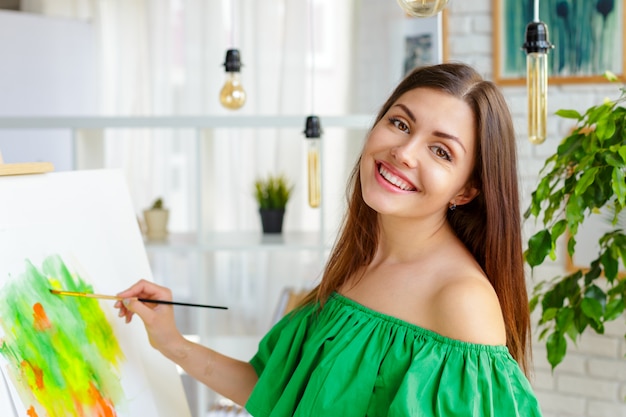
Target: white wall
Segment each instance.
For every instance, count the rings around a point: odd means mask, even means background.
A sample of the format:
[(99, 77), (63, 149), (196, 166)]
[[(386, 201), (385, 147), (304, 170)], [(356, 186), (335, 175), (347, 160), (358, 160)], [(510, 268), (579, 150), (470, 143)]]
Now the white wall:
[[(0, 11), (0, 54), (3, 58), (0, 68), (0, 116), (67, 116), (92, 115), (97, 113), (96, 53), (94, 32), (90, 23), (73, 20), (52, 18), (20, 12)], [(65, 131), (13, 130), (0, 130), (0, 150), (6, 163), (19, 162), (42, 161), (53, 162), (57, 171), (73, 169), (73, 152), (71, 134)]]
[[(570, 344), (565, 361), (552, 372), (546, 358), (545, 342), (534, 340), (534, 353), (535, 375), (533, 380), (545, 417), (609, 417), (626, 416), (626, 345), (624, 337), (626, 333), (626, 322), (621, 318), (606, 326), (606, 334), (602, 336), (588, 331), (575, 347)], [(539, 146), (531, 145), (526, 138), (526, 92), (524, 86), (503, 88), (513, 114), (518, 134), (519, 165), (523, 188), (523, 210), (528, 206), (530, 194), (536, 185), (537, 175), (546, 157), (552, 154), (572, 124), (553, 115), (556, 110), (563, 108), (583, 110), (592, 105), (601, 103), (606, 95), (615, 99), (618, 95), (617, 86), (604, 84), (549, 86), (549, 137), (545, 143)], [(450, 1), (448, 32), (447, 36), (451, 59), (467, 62), (475, 66), (488, 78), (492, 78), (492, 0), (475, 0), (470, 2)], [(531, 287), (539, 280), (565, 273), (563, 257), (558, 262), (538, 269), (530, 282)], [(526, 225), (526, 239), (530, 236), (534, 226), (529, 221)]]

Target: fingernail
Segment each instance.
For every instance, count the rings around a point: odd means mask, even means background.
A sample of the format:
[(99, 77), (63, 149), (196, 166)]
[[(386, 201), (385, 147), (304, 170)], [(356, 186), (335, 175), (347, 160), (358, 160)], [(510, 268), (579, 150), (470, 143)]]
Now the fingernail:
[(131, 300), (129, 299), (124, 299), (123, 302), (124, 306), (128, 306), (130, 304)]

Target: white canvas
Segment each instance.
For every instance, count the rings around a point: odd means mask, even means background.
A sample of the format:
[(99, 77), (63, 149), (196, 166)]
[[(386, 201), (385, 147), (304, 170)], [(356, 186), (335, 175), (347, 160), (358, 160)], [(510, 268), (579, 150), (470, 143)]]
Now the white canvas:
[[(37, 269), (47, 257), (54, 256), (60, 258), (74, 275), (92, 285), (95, 293), (114, 294), (128, 287), (141, 278), (152, 279), (146, 252), (126, 184), (120, 170), (95, 170), (8, 177), (0, 177), (0, 294), (11, 285), (24, 285), (14, 283), (23, 276), (25, 260), (29, 260)], [(125, 416), (190, 416), (181, 381), (175, 365), (151, 348), (139, 318), (128, 325), (118, 318), (111, 300), (90, 300), (97, 302), (111, 328), (123, 355), (115, 372), (119, 379), (120, 401), (114, 405), (114, 413), (100, 415)], [(0, 416), (25, 415), (24, 413), (32, 404), (25, 404), (16, 393), (20, 389), (7, 373), (8, 362), (0, 349), (0, 366), (4, 367), (0, 381)], [(51, 308), (42, 300), (43, 308), (63, 309), (66, 303), (76, 302), (76, 297), (52, 296), (64, 299), (61, 308), (56, 300)], [(0, 325), (0, 347), (7, 336)], [(39, 374), (29, 368), (28, 372), (40, 383)], [(64, 323), (52, 323), (49, 327), (63, 328)], [(77, 318), (67, 317), (68, 324)], [(10, 318), (0, 317), (6, 323)]]

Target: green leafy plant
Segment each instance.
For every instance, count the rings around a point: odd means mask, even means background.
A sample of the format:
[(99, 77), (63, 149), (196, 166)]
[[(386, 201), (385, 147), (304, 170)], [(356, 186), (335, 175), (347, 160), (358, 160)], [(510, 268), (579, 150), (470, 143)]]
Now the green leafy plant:
[(155, 199), (151, 206), (150, 205), (150, 209), (156, 210), (160, 210), (164, 209), (164, 204), (163, 199), (159, 197), (160, 198)]
[(285, 175), (271, 175), (271, 174), (266, 177), (256, 179), (254, 183), (254, 196), (258, 204), (260, 209), (284, 209), (290, 197), (293, 190), (293, 186)]
[[(626, 265), (626, 236), (618, 218), (626, 203), (626, 109), (622, 106), (626, 99), (626, 90), (621, 86), (619, 98), (615, 101), (605, 100), (602, 104), (590, 107), (583, 115), (574, 110), (559, 110), (556, 115), (577, 121), (576, 127), (559, 145), (556, 152), (547, 159), (540, 173), (537, 188), (532, 194), (530, 206), (524, 215), (525, 219), (533, 217), (544, 226), (529, 239), (525, 257), (526, 262), (533, 268), (543, 263), (548, 257), (554, 261), (557, 257), (557, 241), (562, 237), (565, 241), (569, 257), (575, 255), (578, 227), (591, 216), (601, 212), (610, 219), (611, 230), (601, 236), (597, 243), (599, 249), (596, 257), (589, 264), (565, 276), (559, 276), (534, 286), (530, 302), (530, 309), (542, 308), (538, 324), (540, 332), (539, 339), (546, 341), (547, 358), (553, 369), (563, 360), (567, 352), (568, 338), (575, 343), (581, 334), (589, 328), (602, 335), (605, 323), (621, 316), (625, 309), (626, 281), (618, 277), (620, 261)], [(615, 82), (617, 77), (607, 72), (606, 78)]]

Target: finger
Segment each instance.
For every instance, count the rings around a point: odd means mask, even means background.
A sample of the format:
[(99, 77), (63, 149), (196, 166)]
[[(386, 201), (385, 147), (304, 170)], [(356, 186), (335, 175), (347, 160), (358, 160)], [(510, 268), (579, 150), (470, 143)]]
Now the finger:
[(134, 298), (132, 297), (145, 298), (158, 299), (171, 300), (171, 292), (168, 288), (160, 286), (152, 282), (142, 279), (132, 286), (126, 290), (119, 293), (118, 292), (118, 296), (125, 298)]
[(128, 298), (123, 300), (123, 304), (128, 312), (126, 315), (128, 322), (132, 317), (133, 313), (137, 314), (144, 322), (150, 322), (153, 318), (155, 314), (153, 310), (156, 307), (149, 306), (143, 303), (135, 298)]
[[(149, 288), (148, 282), (144, 280), (139, 280), (129, 288), (117, 294), (119, 296), (123, 298), (129, 298), (137, 296), (141, 294), (145, 295), (147, 287)], [(149, 291), (152, 292), (154, 291)]]
[(125, 321), (126, 323), (130, 323), (132, 321), (133, 313), (130, 311), (128, 311), (125, 315)]

